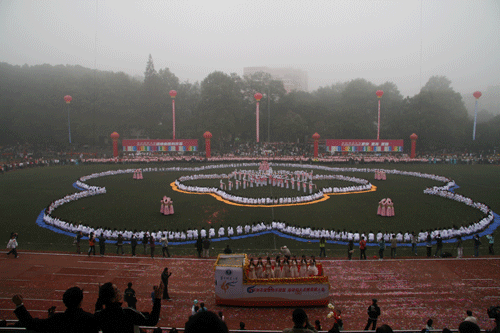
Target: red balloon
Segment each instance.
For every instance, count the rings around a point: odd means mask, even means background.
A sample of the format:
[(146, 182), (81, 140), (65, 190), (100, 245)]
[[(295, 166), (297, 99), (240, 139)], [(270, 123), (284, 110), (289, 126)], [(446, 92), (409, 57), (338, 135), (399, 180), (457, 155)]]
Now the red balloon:
[(377, 90), (376, 93), (377, 97), (380, 98), (383, 96), (384, 92), (381, 90)]
[(206, 131), (203, 135), (203, 136), (205, 139), (209, 139), (212, 138), (212, 134), (208, 131)]
[(254, 96), (254, 98), (258, 101), (260, 101), (262, 99), (263, 95), (260, 93), (256, 93)]
[(120, 137), (118, 133), (117, 132), (113, 132), (110, 136), (113, 140), (116, 140)]
[(69, 95), (68, 95), (64, 96), (64, 98), (65, 102), (69, 104), (72, 100), (72, 97)]
[(171, 90), (169, 93), (169, 95), (173, 98), (175, 98), (177, 94), (178, 93), (174, 90)]
[(314, 140), (318, 140), (320, 137), (320, 136), (317, 132), (315, 133), (314, 133), (312, 137)]
[(473, 93), (473, 96), (477, 99), (479, 99), (482, 95), (483, 94), (479, 91), (477, 91)]

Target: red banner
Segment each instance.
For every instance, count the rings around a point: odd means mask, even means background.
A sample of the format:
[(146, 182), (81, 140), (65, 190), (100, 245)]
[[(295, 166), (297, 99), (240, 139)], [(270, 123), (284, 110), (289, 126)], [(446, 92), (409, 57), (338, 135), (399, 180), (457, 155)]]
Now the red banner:
[(403, 152), (403, 140), (377, 140), (355, 139), (326, 139), (326, 147), (327, 151), (332, 153), (335, 152)]
[(139, 139), (134, 140), (122, 140), (123, 151), (128, 152), (146, 152), (150, 151), (155, 152), (182, 151), (198, 151), (198, 140), (194, 139), (190, 139), (182, 140), (178, 139), (174, 140), (157, 140)]

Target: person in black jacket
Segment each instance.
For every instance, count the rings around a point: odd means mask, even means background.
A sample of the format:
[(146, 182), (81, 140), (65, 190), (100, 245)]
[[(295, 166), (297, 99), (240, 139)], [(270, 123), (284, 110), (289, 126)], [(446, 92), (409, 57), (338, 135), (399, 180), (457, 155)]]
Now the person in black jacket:
[(367, 314), (368, 312), (368, 320), (367, 324), (364, 329), (364, 330), (368, 330), (371, 323), (372, 325), (372, 330), (375, 330), (378, 318), (379, 315), (380, 317), (380, 309), (377, 304), (377, 299), (372, 299), (372, 305), (368, 307)]
[(93, 314), (86, 312), (81, 309), (81, 305), (83, 298), (83, 290), (77, 287), (71, 287), (63, 295), (63, 302), (67, 308), (64, 313), (56, 313), (46, 319), (32, 318), (30, 314), (23, 304), (23, 299), (21, 295), (17, 295), (13, 296), (12, 300), (16, 307), (14, 312), (20, 322), (21, 326), (25, 327), (29, 330), (40, 332), (89, 333), (97, 333), (99, 329), (97, 322)]
[(136, 290), (132, 289), (132, 282), (129, 282), (127, 286), (127, 289), (125, 289), (124, 294), (124, 300), (130, 308), (136, 309), (136, 305), (137, 301), (135, 291)]
[(198, 235), (198, 236), (195, 246), (198, 253), (198, 256), (200, 259), (201, 255), (203, 248), (203, 242), (201, 236), (202, 235)]
[(170, 300), (171, 298), (169, 297), (168, 290), (168, 280), (172, 273), (168, 271), (168, 267), (165, 267), (163, 273), (162, 271), (161, 277), (162, 283), (164, 287), (162, 298), (165, 299)]
[(106, 236), (105, 238), (104, 234), (101, 234), (99, 237), (99, 243), (98, 241), (99, 246), (100, 256), (104, 256), (105, 254)]
[(136, 234), (132, 235), (131, 243), (132, 255), (134, 258), (136, 255), (136, 250), (137, 244), (138, 242), (136, 236), (134, 235)]
[(152, 311), (147, 318), (140, 312), (134, 309), (128, 308), (122, 308), (121, 298), (121, 294), (116, 285), (109, 282), (102, 285), (99, 290), (99, 297), (96, 303), (95, 308), (96, 312), (94, 316), (99, 326), (103, 333), (134, 333), (134, 326), (154, 326), (158, 323), (161, 307), (161, 298), (163, 291), (163, 282), (155, 289), (155, 299)]

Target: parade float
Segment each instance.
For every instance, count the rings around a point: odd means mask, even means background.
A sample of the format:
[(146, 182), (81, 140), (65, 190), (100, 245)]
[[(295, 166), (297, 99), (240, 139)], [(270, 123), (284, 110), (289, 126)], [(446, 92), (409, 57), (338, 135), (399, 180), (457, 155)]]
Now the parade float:
[(248, 276), (249, 264), (249, 260), (245, 254), (233, 254), (223, 255), (219, 255), (215, 264), (215, 293), (217, 305), (263, 307), (294, 306), (306, 307), (307, 306), (327, 306), (329, 302), (329, 286), (328, 276), (323, 276), (323, 271), (320, 263), (317, 264), (318, 272), (316, 276), (285, 278), (264, 278), (250, 279)]

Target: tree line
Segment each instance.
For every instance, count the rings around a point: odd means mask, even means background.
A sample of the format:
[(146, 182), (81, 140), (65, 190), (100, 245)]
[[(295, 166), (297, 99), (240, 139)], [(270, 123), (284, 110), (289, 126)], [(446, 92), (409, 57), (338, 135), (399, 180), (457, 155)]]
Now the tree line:
[[(403, 97), (393, 82), (376, 85), (362, 78), (337, 83), (309, 92), (298, 91), (286, 92), (282, 83), (264, 72), (242, 77), (234, 73), (228, 74), (218, 71), (211, 73), (201, 82), (180, 82), (179, 78), (167, 68), (156, 70), (151, 54), (146, 65), (144, 80), (138, 80), (122, 72), (98, 71), (80, 66), (56, 65), (15, 66), (0, 62), (0, 120), (4, 130), (0, 132), (0, 145), (20, 143), (63, 146), (68, 144), (68, 111), (70, 116), (72, 142), (76, 145), (102, 145), (112, 132), (117, 131), (122, 138), (172, 139), (172, 102), (168, 91), (176, 89), (176, 138), (202, 140), (204, 131), (212, 132), (214, 143), (227, 144), (250, 141), (255, 143), (255, 92), (264, 94), (260, 104), (260, 142), (307, 142), (316, 131), (324, 139), (377, 139), (377, 90), (385, 91), (381, 101), (381, 139), (405, 139), (405, 150), (409, 149), (409, 137), (413, 132), (418, 135), (419, 150), (474, 151), (493, 150), (500, 141), (500, 116), (492, 117), (488, 122), (477, 125), (476, 140), (472, 141), (473, 119), (468, 115), (462, 96), (451, 88), (451, 81), (443, 76), (432, 76), (419, 93), (412, 97)], [(70, 94), (74, 99), (68, 106), (62, 98)]]

